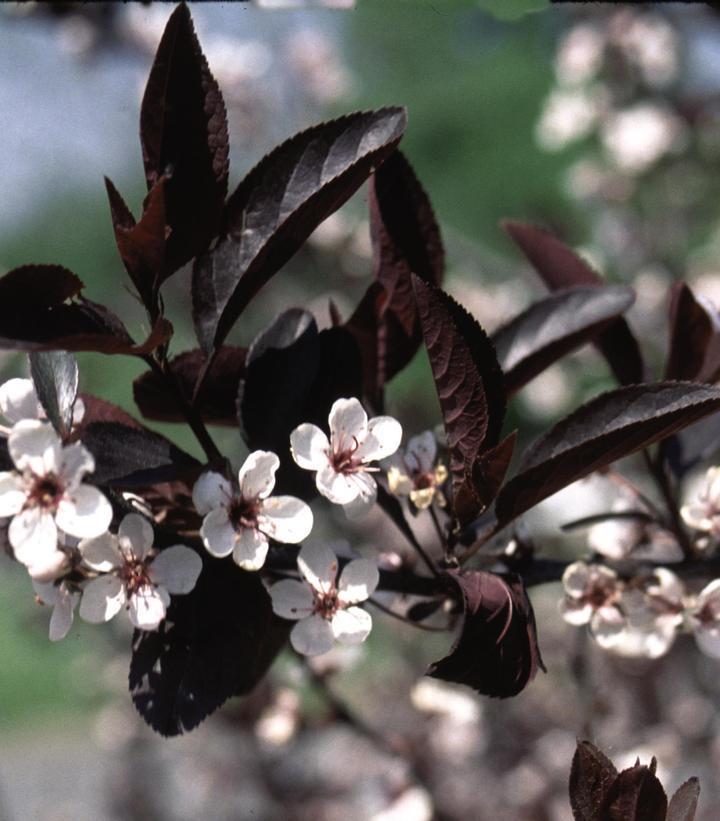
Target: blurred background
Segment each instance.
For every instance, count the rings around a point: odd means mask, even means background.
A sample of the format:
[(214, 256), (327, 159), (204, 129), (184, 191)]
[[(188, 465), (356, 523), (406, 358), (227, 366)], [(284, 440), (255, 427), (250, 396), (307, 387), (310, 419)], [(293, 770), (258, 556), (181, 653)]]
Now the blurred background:
[[(192, 5), (196, 31), (229, 110), (232, 185), (278, 141), (328, 116), (392, 103), (408, 107), (410, 123), (402, 146), (434, 204), (448, 253), (447, 287), (489, 331), (524, 308), (542, 290), (497, 223), (505, 216), (544, 224), (582, 252), (609, 280), (631, 282), (639, 293), (629, 317), (658, 375), (665, 349), (668, 284), (680, 276), (720, 306), (720, 16), (703, 4), (565, 4), (551, 9), (541, 0), (403, 2), (399, 0), (336, 0), (312, 4), (263, 0), (257, 3)], [(428, 663), (447, 652), (449, 636), (417, 631), (374, 612), (376, 629), (362, 649), (322, 658), (316, 668), (368, 723), (405, 746), (408, 755), (399, 758), (341, 722), (303, 669), (284, 655), (252, 698), (232, 703), (190, 736), (163, 742), (134, 713), (126, 687), (130, 630), (120, 623), (98, 630), (78, 623), (59, 646), (47, 641), (48, 612), (35, 604), (25, 571), (1, 556), (0, 819), (11, 821), (234, 819), (425, 821), (429, 819), (569, 819), (566, 781), (577, 735), (591, 737), (621, 766), (656, 755), (665, 787), (672, 790), (690, 775), (700, 776), (702, 819), (717, 819), (720, 803), (719, 668), (683, 637), (661, 661), (631, 661), (603, 655), (557, 615), (559, 584), (532, 590), (547, 670), (512, 702), (493, 702), (419, 678)], [(139, 337), (146, 328), (116, 252), (102, 178), (109, 175), (137, 214), (144, 189), (138, 131), (139, 105), (153, 55), (172, 6), (165, 4), (22, 4), (0, 5), (0, 272), (28, 262), (63, 264), (81, 276), (90, 299), (109, 303)], [(315, 312), (320, 325), (328, 324), (328, 296), (347, 317), (368, 284), (371, 268), (365, 193), (361, 193), (319, 228), (306, 246), (269, 285), (230, 340), (244, 345), (281, 310), (298, 304)], [(543, 373), (514, 400), (509, 421), (533, 436), (580, 402), (612, 384), (605, 366), (587, 349)], [(388, 409), (411, 435), (438, 424), (439, 414), (426, 359), (422, 353), (390, 387)], [(134, 411), (131, 386), (143, 363), (80, 354), (81, 387)], [(532, 519), (529, 530), (545, 554), (579, 556), (588, 549), (581, 538), (557, 540), (559, 507), (582, 516), (598, 490), (587, 485)], [(174, 328), (173, 353), (195, 346), (189, 315), (189, 273), (181, 270), (163, 289)], [(379, 533), (389, 561), (405, 548), (376, 520), (352, 533), (353, 546), (372, 555)], [(223, 450), (239, 465), (245, 452), (237, 434), (219, 431)], [(3, 377), (26, 374), (23, 356), (0, 354)], [(198, 456), (194, 441), (180, 427), (152, 425)], [(418, 518), (416, 530), (430, 542), (432, 531)]]

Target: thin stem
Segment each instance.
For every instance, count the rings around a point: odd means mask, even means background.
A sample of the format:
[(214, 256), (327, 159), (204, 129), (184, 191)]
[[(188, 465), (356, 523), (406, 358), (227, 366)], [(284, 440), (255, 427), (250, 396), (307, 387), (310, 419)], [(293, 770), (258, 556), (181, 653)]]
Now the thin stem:
[(467, 563), (485, 544), (505, 527), (508, 523), (501, 525), (497, 521), (492, 523), (482, 532), (478, 536), (476, 540), (465, 552), (457, 561), (461, 566)]
[[(614, 469), (610, 469), (607, 473), (608, 477), (614, 482), (620, 486), (626, 489), (638, 499), (657, 520), (662, 520), (662, 513), (652, 500), (645, 494), (629, 479)], [(647, 450), (643, 452), (647, 455)]]
[(397, 498), (393, 496), (380, 484), (378, 488), (377, 502), (380, 507), (396, 525), (403, 534), (411, 546), (418, 554), (434, 576), (439, 576), (439, 571), (434, 562), (419, 542), (409, 525)]
[(449, 548), (448, 541), (438, 518), (434, 505), (431, 503), (428, 509), (434, 525), (441, 546), (442, 546), (446, 556), (448, 559)]
[(671, 487), (663, 465), (659, 460), (653, 460), (648, 451), (643, 449), (643, 457), (649, 471), (665, 502), (670, 519), (671, 530), (676, 537), (686, 559), (692, 558), (694, 554), (692, 544), (685, 528)]
[(393, 611), (389, 608), (374, 599), (371, 598), (366, 601), (387, 615), (412, 627), (429, 632), (447, 632), (448, 627), (435, 627), (421, 624)]

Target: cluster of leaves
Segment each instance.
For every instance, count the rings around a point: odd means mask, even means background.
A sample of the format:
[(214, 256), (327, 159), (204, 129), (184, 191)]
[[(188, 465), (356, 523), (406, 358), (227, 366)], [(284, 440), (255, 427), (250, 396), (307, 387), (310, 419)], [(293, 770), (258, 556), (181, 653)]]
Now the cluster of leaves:
[[(323, 426), (334, 399), (356, 395), (377, 412), (383, 408), (385, 387), (425, 344), (445, 424), (451, 483), (444, 562), (437, 561), (434, 578), (382, 576), (387, 588), (453, 599), (464, 617), (460, 636), (448, 657), (431, 666), (431, 675), (470, 686), (486, 695), (504, 697), (518, 694), (542, 666), (533, 612), (520, 574), (468, 569), (464, 565), (486, 540), (554, 492), (624, 456), (662, 441), (661, 458), (679, 474), (708, 451), (716, 421), (678, 432), (720, 409), (720, 391), (706, 384), (720, 371), (720, 352), (714, 320), (684, 285), (675, 289), (671, 314), (674, 345), (664, 381), (647, 384), (640, 348), (622, 314), (634, 301), (630, 288), (609, 286), (581, 259), (548, 233), (511, 222), (505, 226), (552, 292), (489, 336), (463, 307), (442, 290), (445, 254), (428, 197), (398, 147), (407, 120), (400, 107), (350, 114), (299, 133), (268, 153), (228, 196), (228, 137), (223, 99), (196, 39), (187, 7), (181, 4), (171, 15), (151, 71), (142, 104), (140, 130), (148, 192), (137, 220), (110, 181), (106, 181), (118, 251), (153, 328), (147, 340), (137, 345), (111, 310), (83, 299), (78, 277), (60, 266), (23, 266), (0, 278), (0, 345), (21, 350), (93, 351), (142, 357), (150, 369), (134, 382), (135, 401), (146, 419), (190, 423), (215, 470), (224, 463), (205, 428), (206, 423), (238, 426), (250, 448), (273, 450), (283, 458), (277, 487), (309, 500), (317, 490), (287, 457), (290, 432), (303, 421)], [(287, 636), (287, 623), (274, 618), (261, 578), (203, 554), (203, 571), (195, 591), (171, 603), (167, 620), (157, 632), (135, 634), (130, 674), (131, 693), (138, 710), (154, 729), (169, 736), (191, 729), (230, 697), (248, 692), (264, 674)], [(62, 434), (80, 438), (97, 460), (93, 481), (115, 496), (120, 517), (119, 492), (133, 488), (153, 506), (160, 545), (196, 538), (200, 520), (190, 502), (192, 484), (204, 466), (124, 412), (96, 397), (83, 396), (87, 416), (71, 434), (66, 416), (73, 377), (60, 358), (35, 380), (48, 415)], [(275, 275), (321, 222), (343, 204), (367, 179), (374, 264), (372, 281), (353, 314), (322, 331), (305, 309), (287, 309), (246, 348), (226, 344), (227, 337), (260, 289)], [(526, 451), (507, 481), (518, 434), (503, 432), (507, 401), (544, 368), (590, 341), (598, 347), (621, 385), (568, 415)], [(181, 266), (192, 263), (192, 311), (199, 347), (168, 357), (172, 326), (165, 315), (161, 287)], [(399, 502), (381, 489), (378, 503), (414, 541)]]

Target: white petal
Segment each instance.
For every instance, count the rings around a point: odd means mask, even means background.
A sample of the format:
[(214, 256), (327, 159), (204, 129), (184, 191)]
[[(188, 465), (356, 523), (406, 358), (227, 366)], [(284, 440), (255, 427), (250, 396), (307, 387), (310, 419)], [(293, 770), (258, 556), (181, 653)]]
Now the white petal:
[(359, 519), (366, 515), (371, 509), (375, 503), (377, 495), (377, 487), (374, 479), (368, 473), (358, 473), (352, 475), (352, 479), (359, 489), (359, 493), (354, 500), (342, 506), (347, 518), (353, 520)]
[(316, 471), (321, 470), (329, 465), (330, 444), (326, 435), (319, 427), (309, 423), (305, 423), (295, 428), (290, 437), (290, 448), (293, 459), (301, 468)]
[(712, 467), (707, 471), (706, 478), (706, 491), (708, 500), (713, 507), (720, 507), (720, 468), (716, 467)]
[(312, 614), (314, 605), (314, 597), (312, 591), (308, 585), (293, 579), (284, 579), (271, 586), (269, 591), (274, 613), (282, 618), (296, 620), (305, 618)]
[(53, 609), (49, 626), (49, 639), (52, 641), (58, 641), (63, 639), (69, 631), (73, 623), (74, 613), (75, 608), (79, 599), (79, 595), (68, 591), (65, 585), (60, 585), (58, 599)]
[(364, 438), (367, 430), (367, 416), (360, 402), (355, 398), (339, 399), (333, 403), (329, 416), (329, 425), (332, 448), (336, 453), (354, 446), (355, 440), (360, 441)]
[(42, 582), (38, 580), (33, 580), (32, 585), (36, 595), (44, 605), (50, 606), (54, 606), (59, 599), (59, 587), (52, 582)]
[(126, 602), (126, 594), (125, 587), (119, 578), (113, 575), (107, 574), (98, 577), (87, 584), (83, 591), (79, 609), (79, 616), (85, 621), (98, 624), (108, 621), (120, 611)]
[(280, 465), (280, 461), (277, 455), (271, 452), (258, 450), (250, 453), (240, 470), (238, 478), (242, 497), (246, 499), (266, 498), (271, 492), (275, 484), (275, 474)]
[(583, 604), (575, 599), (569, 598), (565, 598), (560, 601), (559, 606), (559, 610), (564, 621), (574, 626), (580, 626), (588, 623), (593, 615), (593, 607), (588, 603)]
[(202, 474), (194, 485), (192, 493), (193, 504), (199, 514), (203, 517), (213, 509), (226, 505), (233, 495), (231, 483), (221, 474), (213, 471), (209, 471)]
[(590, 628), (592, 636), (600, 647), (611, 650), (615, 648), (622, 640), (627, 628), (627, 623), (624, 617), (614, 606), (604, 606), (597, 609), (590, 620)]
[(423, 473), (431, 471), (433, 467), (437, 453), (437, 443), (434, 435), (430, 430), (409, 439), (405, 454), (405, 460), (408, 467), (411, 470)]
[(353, 457), (363, 462), (368, 462), (385, 458), (396, 452), (402, 439), (402, 427), (398, 421), (388, 416), (380, 416), (369, 420), (367, 433), (364, 438), (360, 439), (360, 443)]
[(338, 584), (338, 599), (345, 605), (354, 604), (368, 599), (375, 590), (379, 582), (379, 573), (376, 564), (372, 561), (364, 559), (357, 559), (348, 563), (342, 570)]
[(707, 584), (699, 594), (697, 603), (700, 610), (703, 607), (711, 600), (720, 597), (720, 579), (715, 579)]
[(68, 555), (63, 550), (57, 550), (48, 554), (42, 554), (38, 559), (27, 566), (30, 577), (35, 581), (42, 582), (49, 582), (62, 576), (69, 570), (70, 564)]
[(323, 543), (315, 542), (307, 542), (301, 549), (298, 555), (297, 562), (300, 572), (310, 585), (318, 591), (327, 593), (334, 587), (339, 565), (338, 560), (334, 552)]
[(154, 532), (151, 523), (144, 517), (138, 514), (132, 513), (125, 516), (118, 527), (118, 541), (122, 552), (142, 561), (150, 552), (154, 541)]
[(372, 628), (372, 619), (369, 613), (358, 607), (352, 607), (338, 611), (333, 618), (331, 624), (333, 635), (340, 642), (346, 644), (358, 644), (364, 642)]
[(0, 385), (0, 412), (12, 425), (24, 419), (38, 419), (44, 414), (31, 379), (14, 378)]
[(720, 629), (716, 628), (700, 628), (695, 631), (695, 638), (700, 650), (706, 655), (716, 659), (720, 659)]
[(682, 506), (681, 511), (681, 515), (686, 524), (691, 528), (702, 531), (711, 531), (713, 528), (713, 521), (710, 517), (713, 510), (712, 506), (699, 502)]
[(313, 515), (309, 506), (299, 499), (289, 496), (276, 496), (263, 501), (258, 518), (258, 526), (261, 531), (274, 540), (284, 543), (296, 544), (304, 540), (312, 530), (313, 522)]
[(82, 539), (78, 546), (79, 551), (85, 564), (96, 571), (107, 572), (123, 565), (123, 558), (119, 548), (117, 537), (109, 532), (105, 532), (99, 536), (89, 539)]
[(238, 535), (230, 522), (227, 510), (223, 507), (213, 510), (205, 516), (200, 531), (205, 547), (211, 555), (220, 558), (227, 556), (231, 553), (235, 545)]
[(81, 538), (91, 538), (100, 535), (107, 530), (112, 519), (112, 507), (110, 503), (100, 490), (93, 486), (83, 484), (78, 487), (68, 496), (62, 498), (58, 505), (56, 516), (56, 521), (59, 528), (69, 534)]
[(238, 566), (247, 571), (257, 571), (263, 566), (267, 555), (269, 546), (267, 539), (263, 534), (252, 528), (243, 528), (243, 529), (233, 549), (233, 559)]
[(149, 573), (154, 583), (163, 586), (170, 594), (187, 594), (194, 588), (202, 569), (202, 560), (195, 551), (184, 545), (175, 545), (160, 552), (150, 566)]
[(330, 623), (318, 615), (313, 615), (296, 623), (290, 634), (290, 641), (294, 649), (303, 655), (310, 656), (322, 655), (333, 648), (333, 631)]
[(146, 585), (129, 597), (129, 617), (134, 626), (140, 629), (149, 631), (156, 630), (165, 617), (167, 609), (170, 603), (170, 596), (164, 588)]
[(316, 485), (319, 492), (333, 503), (338, 504), (347, 504), (355, 499), (360, 494), (360, 489), (357, 483), (353, 479), (353, 474), (338, 473), (331, 465), (317, 472), (316, 477)]
[(33, 420), (22, 420), (13, 427), (8, 437), (8, 448), (12, 459), (17, 468), (22, 471), (29, 469), (36, 475), (43, 476), (49, 473), (58, 473), (60, 465), (62, 448), (60, 439), (49, 424)]
[(95, 467), (95, 460), (91, 453), (78, 441), (62, 448), (61, 457), (60, 472), (65, 488), (69, 490), (73, 490), (78, 487), (82, 479), (85, 474), (94, 471)]
[(8, 471), (6, 472), (0, 472), (0, 517), (5, 517), (12, 516), (19, 513), (25, 503), (26, 497), (25, 486), (21, 476), (14, 472)]
[(77, 396), (73, 405), (72, 422), (72, 427), (78, 427), (84, 418), (86, 410), (85, 405), (81, 397)]
[(8, 531), (8, 538), (18, 561), (26, 565), (30, 565), (55, 552), (57, 545), (57, 529), (51, 514), (39, 507), (33, 507), (25, 510), (14, 517), (10, 524)]
[(618, 560), (626, 557), (642, 538), (642, 527), (636, 522), (609, 520), (598, 524), (591, 527), (588, 533), (588, 544), (590, 548), (610, 559)]

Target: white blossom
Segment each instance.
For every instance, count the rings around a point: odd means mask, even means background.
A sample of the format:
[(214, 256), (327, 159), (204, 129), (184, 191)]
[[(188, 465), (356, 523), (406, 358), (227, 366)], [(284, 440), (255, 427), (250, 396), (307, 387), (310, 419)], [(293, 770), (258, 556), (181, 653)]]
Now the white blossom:
[[(592, 526), (588, 533), (588, 545), (596, 552), (611, 560), (618, 561), (631, 556), (635, 559), (667, 563), (683, 561), (684, 555), (682, 549), (675, 538), (670, 532), (656, 524), (640, 518), (623, 517), (604, 521)], [(615, 510), (624, 510), (625, 506), (614, 505)]]
[(430, 430), (410, 439), (404, 452), (398, 451), (395, 455), (384, 461), (383, 465), (387, 470), (387, 479), (390, 492), (398, 496), (408, 496), (415, 509), (422, 510), (428, 508), (434, 502), (443, 508), (447, 503), (441, 489), (448, 475), (447, 467), (441, 463), (436, 465), (437, 443), (434, 435)]
[(336, 555), (328, 546), (316, 543), (307, 543), (301, 549), (296, 563), (304, 580), (284, 579), (269, 588), (274, 612), (283, 618), (297, 621), (290, 634), (291, 644), (297, 652), (309, 656), (322, 655), (332, 649), (334, 640), (346, 644), (358, 644), (364, 641), (371, 631), (372, 621), (370, 614), (355, 605), (370, 598), (378, 584), (379, 574), (375, 564), (370, 560), (356, 559), (348, 563), (337, 578), (339, 563)]
[(8, 440), (8, 450), (17, 470), (0, 472), (0, 517), (13, 517), (8, 530), (8, 538), (17, 560), (29, 567), (46, 564), (57, 558), (58, 529), (72, 536), (83, 538), (98, 536), (108, 528), (112, 517), (112, 507), (105, 497), (97, 488), (81, 483), (84, 475), (94, 470), (94, 458), (79, 441), (65, 447), (50, 425), (36, 420), (22, 420), (12, 427)]
[(720, 579), (715, 579), (705, 586), (698, 596), (694, 606), (689, 609), (690, 623), (699, 649), (705, 654), (713, 658), (720, 659)]
[(316, 483), (318, 491), (332, 502), (342, 505), (349, 516), (359, 516), (368, 511), (376, 499), (377, 485), (370, 473), (379, 469), (369, 466), (371, 462), (389, 457), (398, 449), (402, 436), (401, 424), (389, 416), (380, 416), (369, 420), (359, 401), (355, 398), (335, 400), (329, 415), (330, 440), (318, 426), (307, 423), (299, 425), (291, 434), (291, 450), (294, 460), (301, 468), (316, 471)]
[(652, 103), (639, 103), (630, 108), (615, 112), (604, 121), (601, 133), (603, 146), (615, 164), (622, 170), (632, 173), (642, 173), (653, 165), (662, 157), (682, 145), (686, 138), (684, 125), (671, 110)]
[(697, 500), (681, 508), (682, 518), (689, 527), (702, 532), (706, 532), (716, 537), (720, 535), (720, 467), (712, 467), (706, 472), (705, 484), (698, 495)]
[[(13, 378), (0, 385), (0, 414), (12, 425), (26, 419), (46, 421), (46, 415), (37, 395), (32, 379), (22, 378)], [(78, 425), (82, 419), (85, 411), (84, 404), (80, 398), (76, 398), (73, 408), (73, 425)]]
[(49, 627), (49, 637), (51, 641), (58, 641), (64, 638), (72, 626), (75, 608), (80, 598), (80, 593), (70, 587), (66, 581), (55, 584), (51, 582), (45, 582), (33, 581), (33, 587), (40, 603), (53, 607)]
[(618, 607), (621, 590), (621, 585), (616, 573), (609, 568), (597, 564), (589, 565), (583, 562), (575, 562), (566, 568), (562, 580), (565, 596), (560, 605), (560, 610), (563, 618), (567, 623), (578, 626), (588, 624), (593, 635), (606, 636), (621, 630), (624, 625), (624, 618)]
[(237, 489), (221, 474), (210, 471), (203, 474), (193, 488), (193, 502), (197, 510), (204, 518), (200, 533), (206, 548), (211, 555), (221, 558), (232, 554), (236, 564), (248, 571), (258, 571), (264, 564), (269, 546), (269, 539), (284, 543), (294, 544), (303, 541), (309, 534), (313, 525), (312, 512), (307, 504), (293, 496), (270, 496), (275, 484), (275, 474), (281, 462), (275, 453), (257, 450), (250, 454), (239, 471)]
[(139, 514), (127, 514), (120, 524), (117, 536), (109, 533), (79, 542), (79, 550), (85, 565), (101, 574), (84, 586), (79, 612), (82, 619), (92, 623), (102, 623), (109, 620), (126, 606), (133, 626), (145, 630), (155, 630), (164, 619), (170, 602), (170, 595), (187, 594), (194, 588), (202, 568), (202, 559), (186, 545), (176, 545), (158, 552), (153, 549), (154, 534), (151, 524)]

